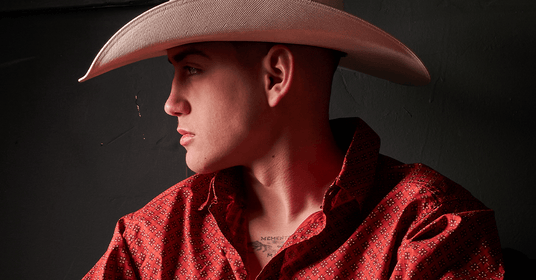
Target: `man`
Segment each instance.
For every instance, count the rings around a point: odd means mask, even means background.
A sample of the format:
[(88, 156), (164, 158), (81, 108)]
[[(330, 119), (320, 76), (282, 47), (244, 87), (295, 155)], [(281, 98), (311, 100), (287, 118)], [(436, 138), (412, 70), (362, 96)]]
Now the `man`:
[(164, 192), (143, 208), (120, 219), (109, 249), (84, 279), (308, 279), (469, 279), (502, 279), (504, 272), (493, 213), (459, 186), (427, 167), (419, 164), (406, 165), (379, 154), (379, 137), (359, 119), (329, 122), (328, 113), (332, 76), (339, 62), (347, 67), (399, 83), (418, 85), (426, 84), (430, 78), (426, 69), (413, 53), (390, 35), (363, 21), (342, 11), (342, 1), (225, 0), (221, 1), (194, 0), (190, 1), (170, 1), (148, 11), (125, 26), (105, 45), (82, 81), (129, 63), (157, 55), (166, 55), (176, 69), (165, 111), (178, 119), (178, 132), (183, 135), (179, 143), (186, 148), (186, 163), (196, 174)]

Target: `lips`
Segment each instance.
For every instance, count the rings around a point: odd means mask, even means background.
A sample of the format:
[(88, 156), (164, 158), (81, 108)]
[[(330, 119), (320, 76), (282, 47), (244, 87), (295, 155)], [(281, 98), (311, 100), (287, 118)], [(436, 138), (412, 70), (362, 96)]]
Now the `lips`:
[(193, 139), (195, 136), (196, 135), (184, 129), (178, 128), (177, 130), (179, 134), (183, 135), (180, 140), (180, 144), (183, 146), (185, 146), (189, 144)]

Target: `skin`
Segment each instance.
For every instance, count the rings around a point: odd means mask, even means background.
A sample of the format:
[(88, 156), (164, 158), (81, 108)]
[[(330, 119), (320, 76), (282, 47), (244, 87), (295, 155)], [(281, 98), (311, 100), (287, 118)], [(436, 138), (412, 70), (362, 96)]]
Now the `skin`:
[[(184, 135), (180, 142), (187, 149), (186, 162), (190, 169), (198, 173), (209, 173), (232, 166), (240, 165), (254, 157), (258, 147), (252, 144), (260, 142), (267, 135), (263, 130), (263, 112), (268, 106), (266, 101), (261, 94), (254, 94), (260, 91), (258, 75), (250, 72), (239, 64), (233, 48), (230, 44), (199, 44), (180, 47), (170, 50), (168, 56), (175, 69), (175, 73), (170, 95), (165, 105), (165, 110), (168, 114), (178, 117), (178, 132)], [(176, 61), (177, 57), (182, 61)]]
[(246, 264), (252, 280), (277, 252), (287, 239), (308, 216), (320, 210), (325, 192), (340, 171), (344, 153), (337, 148), (329, 126), (329, 98), (333, 73), (337, 64), (332, 52), (318, 48), (293, 45), (218, 42), (186, 45), (168, 50), (168, 58), (176, 70), (170, 95), (164, 108), (167, 113), (178, 118), (178, 130), (183, 136), (181, 143), (187, 150), (186, 161), (191, 170), (200, 173), (207, 173), (235, 166), (243, 166), (247, 198), (247, 206), (250, 246)]

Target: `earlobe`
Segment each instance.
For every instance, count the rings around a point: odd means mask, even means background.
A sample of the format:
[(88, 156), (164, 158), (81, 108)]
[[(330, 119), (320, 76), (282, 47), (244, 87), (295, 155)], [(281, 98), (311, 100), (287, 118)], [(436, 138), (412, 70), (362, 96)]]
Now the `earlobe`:
[(268, 102), (271, 107), (275, 107), (286, 95), (290, 89), (291, 84), (294, 72), (294, 56), (287, 46), (282, 45), (274, 45), (263, 59), (264, 79), (264, 87)]

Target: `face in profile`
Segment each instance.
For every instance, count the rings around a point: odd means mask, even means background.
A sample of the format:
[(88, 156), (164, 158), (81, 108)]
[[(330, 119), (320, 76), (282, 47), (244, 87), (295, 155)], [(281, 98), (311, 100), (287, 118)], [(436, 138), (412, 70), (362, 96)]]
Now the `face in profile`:
[(262, 150), (264, 129), (262, 119), (267, 105), (259, 69), (241, 62), (237, 50), (231, 43), (225, 42), (191, 44), (177, 47), (168, 50), (168, 59), (173, 64), (175, 71), (170, 94), (165, 106), (166, 113), (178, 118), (178, 126), (177, 130), (182, 136), (180, 143), (187, 150), (186, 161), (189, 168), (198, 173), (208, 173), (238, 165), (246, 165), (258, 155), (258, 151)]

